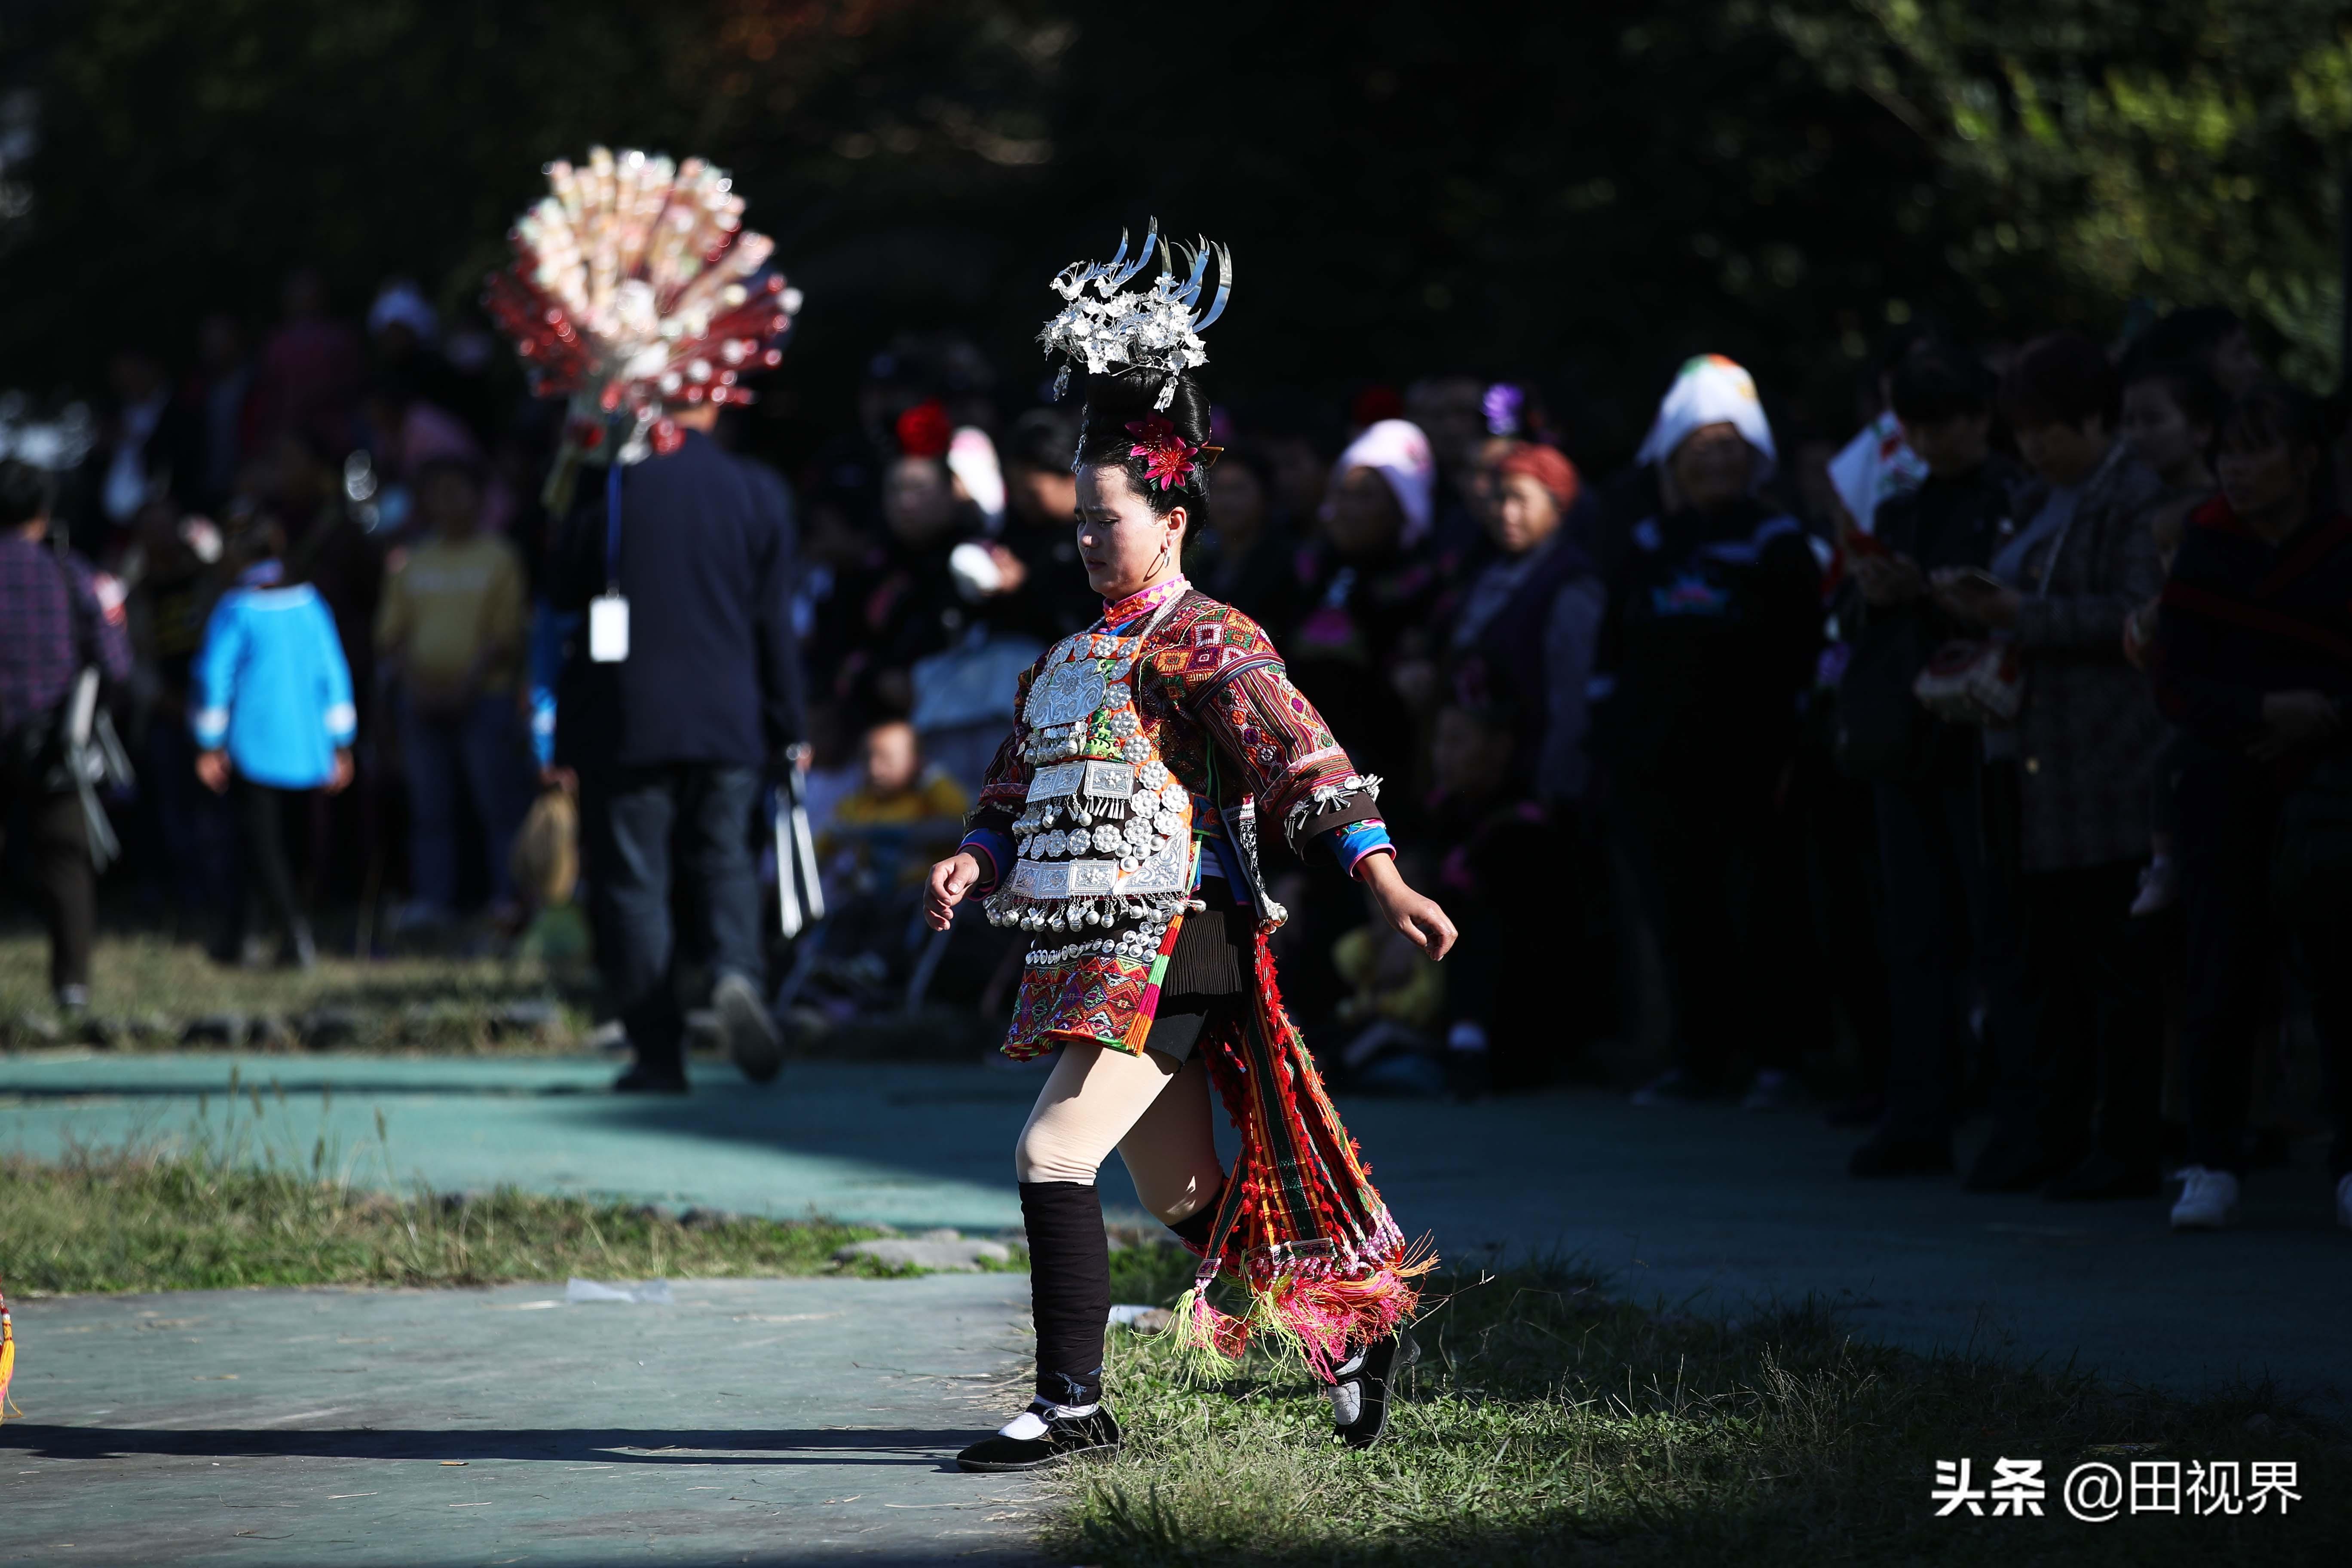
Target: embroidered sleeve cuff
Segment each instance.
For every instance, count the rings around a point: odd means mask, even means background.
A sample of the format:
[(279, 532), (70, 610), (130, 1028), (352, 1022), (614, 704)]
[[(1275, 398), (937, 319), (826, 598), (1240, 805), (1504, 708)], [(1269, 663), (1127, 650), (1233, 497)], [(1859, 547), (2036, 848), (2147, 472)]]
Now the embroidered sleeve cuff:
[(1316, 785), (1291, 808), (1285, 822), (1285, 837), (1295, 849), (1300, 849), (1305, 840), (1353, 822), (1378, 817), (1379, 776), (1349, 774), (1342, 779)]
[(1395, 848), (1382, 819), (1372, 817), (1347, 823), (1329, 832), (1327, 838), (1342, 870), (1352, 877), (1362, 860), (1370, 855), (1385, 853), (1394, 856)]
[(1012, 864), (1013, 858), (1012, 843), (1008, 836), (988, 829), (977, 829), (967, 833), (959, 847), (960, 850), (972, 854), (982, 863), (982, 879), (972, 890), (977, 893), (988, 893), (996, 889), (1006, 868)]

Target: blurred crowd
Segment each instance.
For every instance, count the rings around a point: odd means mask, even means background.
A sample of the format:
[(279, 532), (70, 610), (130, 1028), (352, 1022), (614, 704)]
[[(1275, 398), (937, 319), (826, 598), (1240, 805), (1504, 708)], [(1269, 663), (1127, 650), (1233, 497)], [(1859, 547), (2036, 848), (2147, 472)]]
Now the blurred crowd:
[[(1954, 1130), (1979, 1114), (1994, 1125), (1963, 1184), (2074, 1199), (2147, 1195), (2179, 1173), (2179, 1226), (2228, 1224), (2242, 1179), (2304, 1131), (2281, 1085), (2319, 1066), (2342, 1215), (2352, 1224), (2352, 1004), (2339, 977), (2352, 909), (2352, 552), (2342, 413), (2271, 379), (2234, 316), (2181, 310), (2111, 343), (2072, 331), (1997, 344), (1905, 329), (1870, 363), (1843, 428), (1775, 428), (1771, 391), (1718, 355), (1680, 368), (1630, 465), (1590, 472), (1538, 386), (1441, 373), (1398, 386), (1263, 390), (1218, 409), (1210, 507), (1186, 542), (1189, 577), (1262, 622), (1380, 797), (1409, 866), (1462, 924), (1459, 953), (1441, 968), (1369, 918), (1354, 887), (1295, 863), (1273, 868), (1287, 1004), (1337, 1079), (1361, 1092), (1475, 1095), (1622, 1079), (1650, 1047), (1635, 1102), (1811, 1106), (1857, 1130), (1856, 1177), (1954, 1172)], [(914, 333), (871, 357), (844, 428), (786, 477), (749, 460), (740, 412), (701, 421), (683, 453), (645, 465), (624, 516), (742, 510), (755, 534), (698, 543), (739, 589), (623, 562), (601, 482), (543, 488), (557, 431), (551, 410), (498, 392), (493, 342), (394, 280), (350, 322), (299, 273), (268, 331), (208, 320), (188, 364), (139, 346), (115, 355), (93, 446), (62, 474), (10, 466), (0, 566), (0, 723), (48, 739), (9, 742), (10, 838), (57, 921), (60, 1004), (86, 1005), (91, 833), (119, 834), (124, 900), (234, 963), (311, 962), (314, 910), (355, 910), (358, 952), (408, 941), (511, 945), (572, 895), (546, 846), (577, 821), (598, 954), (625, 1030), (673, 1031), (634, 1007), (687, 956), (807, 1028), (931, 1005), (1001, 1015), (1018, 974), (1013, 940), (975, 919), (934, 940), (915, 918), (922, 870), (948, 847), (1011, 718), (1014, 679), (1048, 644), (1095, 617), (1072, 530), (1076, 408), (1017, 398), (966, 338)], [(702, 742), (649, 751), (646, 680), (667, 669), (682, 734), (712, 660), (737, 646), (761, 732), (710, 744), (719, 773), (653, 775)], [(635, 647), (614, 689), (583, 684), (587, 601), (627, 582)], [(798, 803), (810, 826), (822, 916), (786, 941), (772, 913), (798, 851), (773, 826)], [(83, 668), (100, 670), (110, 732), (57, 739), (46, 721)], [(695, 889), (756, 878), (770, 890), (759, 937)], [(708, 842), (632, 892), (646, 854), (698, 813)], [(615, 953), (658, 925), (632, 979)]]

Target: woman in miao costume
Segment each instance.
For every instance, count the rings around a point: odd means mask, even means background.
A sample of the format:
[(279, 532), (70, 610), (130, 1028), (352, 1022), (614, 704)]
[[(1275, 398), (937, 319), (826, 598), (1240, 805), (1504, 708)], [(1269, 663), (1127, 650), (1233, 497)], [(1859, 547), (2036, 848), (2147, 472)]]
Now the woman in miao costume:
[[(1054, 281), (1066, 304), (1042, 340), (1087, 374), (1077, 473), (1077, 544), (1103, 616), (1048, 651), (1021, 680), (1015, 726), (992, 765), (960, 852), (932, 868), (925, 912), (943, 931), (966, 896), (981, 898), (990, 921), (1027, 932), (1029, 952), (1004, 1052), (1018, 1060), (1060, 1051), (1014, 1151), (1030, 1254), (1038, 1351), (1034, 1403), (959, 1459), (965, 1470), (1024, 1470), (1116, 1449), (1120, 1436), (1101, 1388), (1109, 1274), (1096, 1172), (1116, 1147), (1143, 1202), (1202, 1258), (1196, 1289), (1179, 1304), (1175, 1331), (1199, 1348), (1237, 1357), (1255, 1331), (1294, 1346), (1328, 1385), (1339, 1436), (1367, 1447), (1385, 1430), (1391, 1373), (1411, 1361), (1414, 1281), (1434, 1260), (1409, 1254), (1279, 1000), (1266, 938), (1286, 917), (1259, 876), (1258, 835), (1266, 830), (1361, 881), (1388, 921), (1435, 958), (1456, 938), (1446, 914), (1403, 882), (1378, 809), (1379, 780), (1359, 775), (1258, 625), (1191, 586), (1179, 567), (1185, 537), (1206, 521), (1208, 402), (1189, 373), (1205, 361), (1199, 335), (1223, 310), (1232, 266), (1221, 246), (1173, 258), (1154, 229), (1136, 259), (1071, 267)], [(1243, 1136), (1230, 1176), (1213, 1147), (1212, 1084)], [(1206, 1288), (1219, 1275), (1244, 1285), (1251, 1307), (1239, 1318), (1211, 1307)], [(1157, 252), (1161, 272), (1150, 290), (1125, 288)], [(1213, 302), (1200, 308), (1211, 261), (1220, 274)]]

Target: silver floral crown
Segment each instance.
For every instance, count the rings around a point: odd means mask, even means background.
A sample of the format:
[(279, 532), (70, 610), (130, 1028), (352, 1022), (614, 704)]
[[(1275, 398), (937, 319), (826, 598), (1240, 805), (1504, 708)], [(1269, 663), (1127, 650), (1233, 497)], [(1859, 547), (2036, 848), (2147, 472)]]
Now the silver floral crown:
[[(1067, 303), (1042, 330), (1039, 340), (1047, 353), (1066, 356), (1053, 386), (1056, 402), (1066, 390), (1072, 364), (1082, 363), (1089, 374), (1104, 374), (1119, 366), (1159, 369), (1167, 374), (1155, 406), (1163, 411), (1171, 406), (1178, 374), (1207, 363), (1200, 334), (1219, 319), (1230, 295), (1233, 268), (1226, 247), (1202, 239), (1196, 247), (1175, 247), (1190, 274), (1179, 281), (1178, 262), (1154, 221), (1133, 261), (1129, 260), (1128, 236), (1123, 230), (1119, 248), (1108, 263), (1075, 262), (1052, 279), (1051, 287)], [(1160, 263), (1160, 275), (1150, 290), (1129, 290), (1125, 286), (1147, 267), (1156, 248)], [(1196, 310), (1212, 258), (1218, 267), (1218, 282), (1213, 301), (1205, 311)]]

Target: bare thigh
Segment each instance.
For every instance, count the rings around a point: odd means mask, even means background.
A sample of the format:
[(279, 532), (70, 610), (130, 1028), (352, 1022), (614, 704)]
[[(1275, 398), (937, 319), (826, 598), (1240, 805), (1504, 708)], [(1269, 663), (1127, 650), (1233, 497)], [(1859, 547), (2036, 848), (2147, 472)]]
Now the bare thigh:
[(1018, 1181), (1094, 1184), (1101, 1163), (1115, 1147), (1126, 1161), (1142, 1203), (1165, 1222), (1181, 1220), (1207, 1202), (1222, 1185), (1223, 1173), (1214, 1150), (1205, 1063), (1198, 1053), (1182, 1065), (1148, 1049), (1139, 1057), (1097, 1046), (1066, 1046), (1015, 1144), (1015, 1171)]

